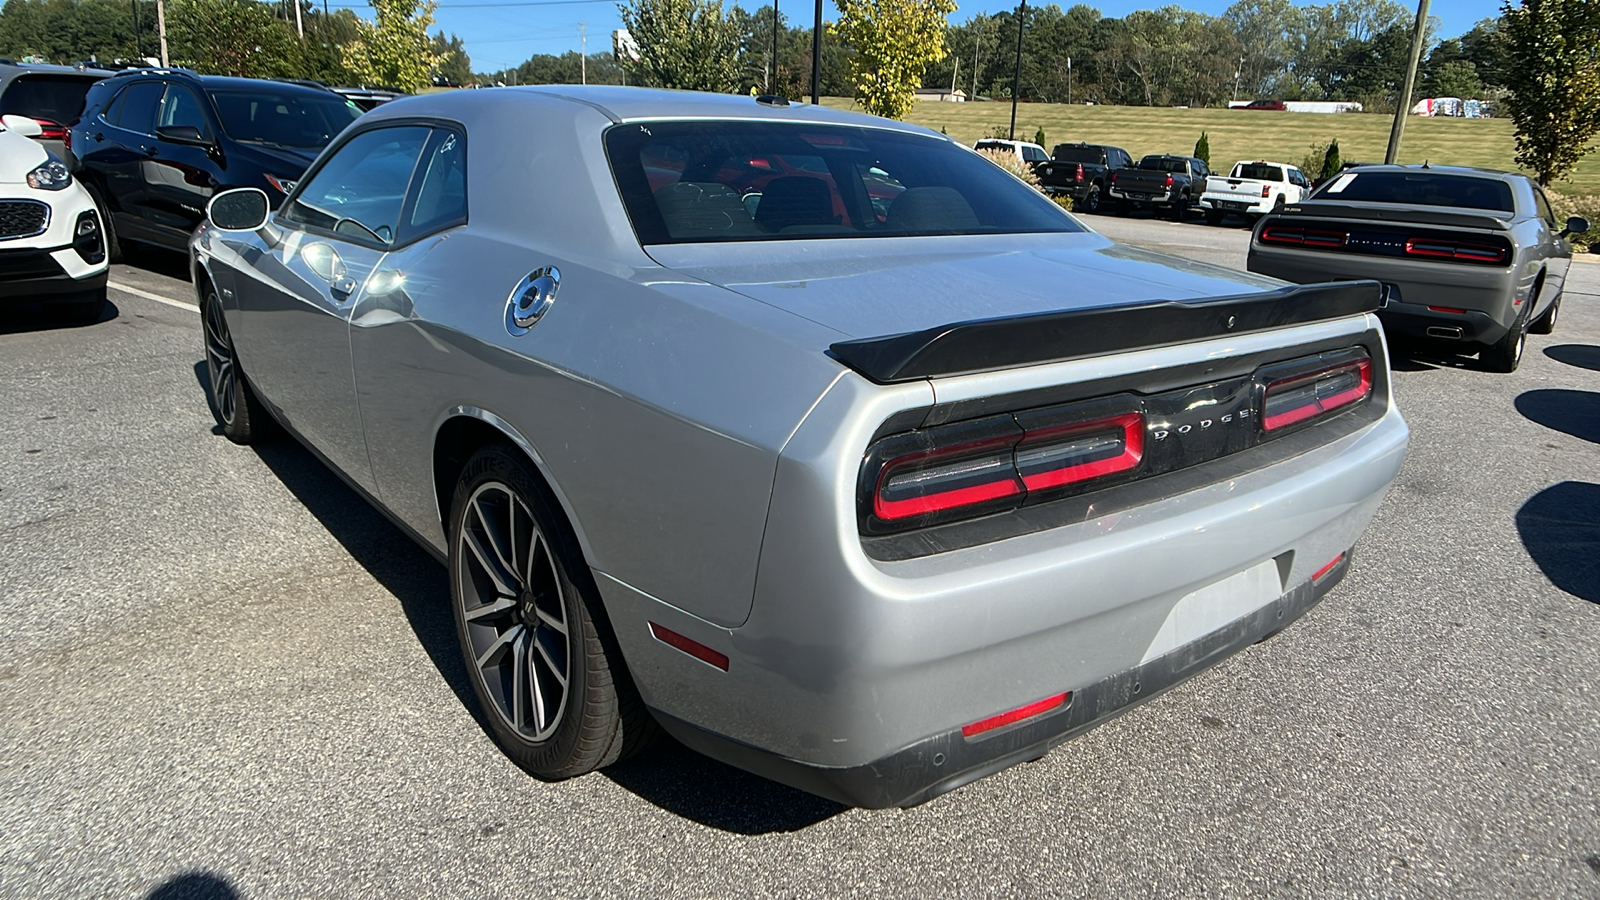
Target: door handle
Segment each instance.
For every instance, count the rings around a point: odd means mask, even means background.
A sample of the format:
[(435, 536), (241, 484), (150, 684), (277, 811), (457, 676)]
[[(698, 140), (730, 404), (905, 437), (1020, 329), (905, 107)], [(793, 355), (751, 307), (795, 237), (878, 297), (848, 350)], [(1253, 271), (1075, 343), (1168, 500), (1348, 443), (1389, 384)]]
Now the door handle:
[(352, 277), (345, 275), (335, 280), (330, 287), (330, 292), (336, 300), (341, 302), (348, 299), (357, 287), (357, 282)]

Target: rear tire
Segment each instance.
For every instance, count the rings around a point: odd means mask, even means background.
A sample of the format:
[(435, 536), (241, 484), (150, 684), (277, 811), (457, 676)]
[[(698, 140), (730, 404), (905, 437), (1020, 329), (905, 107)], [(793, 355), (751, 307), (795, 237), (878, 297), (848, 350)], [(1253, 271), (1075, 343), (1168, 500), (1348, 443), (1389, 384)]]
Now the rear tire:
[(1517, 369), (1523, 356), (1526, 341), (1528, 312), (1532, 307), (1531, 299), (1519, 313), (1502, 339), (1494, 344), (1486, 346), (1479, 352), (1479, 361), (1481, 366), (1489, 371), (1500, 373), (1511, 373)]
[(1182, 223), (1185, 219), (1189, 205), (1189, 196), (1185, 193), (1172, 203), (1172, 217), (1173, 221)]
[(1101, 205), (1101, 193), (1098, 185), (1091, 185), (1081, 201), (1075, 205), (1075, 211), (1080, 211), (1086, 214), (1093, 214), (1099, 212)]
[(549, 781), (579, 776), (626, 758), (652, 743), (660, 730), (641, 701), (606, 619), (593, 578), (564, 516), (525, 456), (509, 443), (492, 443), (468, 460), (456, 485), (448, 524), (452, 607), (463, 658), (491, 734), (507, 756), (532, 775)]

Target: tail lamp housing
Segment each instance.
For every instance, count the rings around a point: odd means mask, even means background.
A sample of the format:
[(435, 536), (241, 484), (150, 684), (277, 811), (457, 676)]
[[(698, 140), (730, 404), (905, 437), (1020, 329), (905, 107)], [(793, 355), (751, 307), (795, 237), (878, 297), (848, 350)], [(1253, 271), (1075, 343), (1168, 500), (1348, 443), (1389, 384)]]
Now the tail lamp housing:
[(1265, 198), (1270, 196), (1271, 190), (1271, 184), (1263, 184), (1261, 191), (1261, 197)]
[(1405, 255), (1445, 260), (1478, 263), (1490, 265), (1503, 265), (1509, 260), (1510, 254), (1506, 248), (1492, 244), (1463, 241), (1413, 237), (1405, 242)]
[(1137, 399), (1129, 396), (989, 417), (924, 429), (884, 439), (868, 450), (860, 479), (862, 526), (867, 534), (887, 534), (1005, 511), (1123, 481), (1138, 475), (1144, 455), (1146, 421)]
[(1309, 228), (1298, 226), (1279, 224), (1274, 224), (1262, 230), (1259, 240), (1265, 243), (1284, 245), (1294, 245), (1328, 249), (1344, 247), (1348, 236), (1347, 232), (1336, 230)]
[(1315, 364), (1290, 364), (1263, 370), (1257, 377), (1262, 389), (1260, 427), (1265, 434), (1272, 435), (1328, 416), (1366, 400), (1372, 395), (1374, 385), (1372, 361), (1363, 353), (1343, 360), (1320, 360)]

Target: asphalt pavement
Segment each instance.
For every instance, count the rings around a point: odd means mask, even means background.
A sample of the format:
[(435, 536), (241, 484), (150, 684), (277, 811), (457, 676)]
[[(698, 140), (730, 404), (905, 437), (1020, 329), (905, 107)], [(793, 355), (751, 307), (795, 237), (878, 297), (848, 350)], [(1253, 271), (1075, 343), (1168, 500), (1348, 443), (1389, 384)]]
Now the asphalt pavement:
[[(1470, 359), (1428, 354), (1396, 358), (1395, 392), (1414, 432), (1408, 462), (1340, 587), (1294, 628), (1052, 753), (911, 810), (848, 810), (675, 748), (564, 784), (539, 783), (505, 761), (481, 728), (451, 636), (444, 571), (294, 443), (238, 448), (218, 434), (201, 389), (201, 332), (181, 256), (145, 252), (113, 272), (112, 309), (94, 325), (68, 328), (29, 314), (0, 319), (0, 897), (973, 897), (1600, 897), (1600, 264), (1574, 263), (1557, 334), (1531, 337), (1524, 366), (1511, 376), (1479, 372)], [(1119, 240), (1242, 268), (1247, 230), (1095, 216), (1087, 221)]]

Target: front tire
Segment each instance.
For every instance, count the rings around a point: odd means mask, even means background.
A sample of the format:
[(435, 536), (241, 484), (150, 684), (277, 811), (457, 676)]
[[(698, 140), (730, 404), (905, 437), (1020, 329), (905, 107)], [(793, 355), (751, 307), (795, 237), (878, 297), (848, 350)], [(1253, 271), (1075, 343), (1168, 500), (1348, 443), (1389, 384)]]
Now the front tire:
[(213, 413), (227, 438), (237, 444), (257, 443), (273, 435), (276, 424), (246, 380), (239, 366), (222, 306), (214, 288), (207, 284), (201, 310), (202, 315), (208, 385)]
[(464, 661), (491, 734), (508, 757), (537, 778), (556, 780), (582, 775), (629, 756), (650, 742), (658, 729), (641, 702), (605, 620), (593, 579), (564, 517), (524, 456), (510, 444), (496, 443), (481, 449), (468, 461), (456, 485), (449, 522), (449, 563), (454, 617)]

